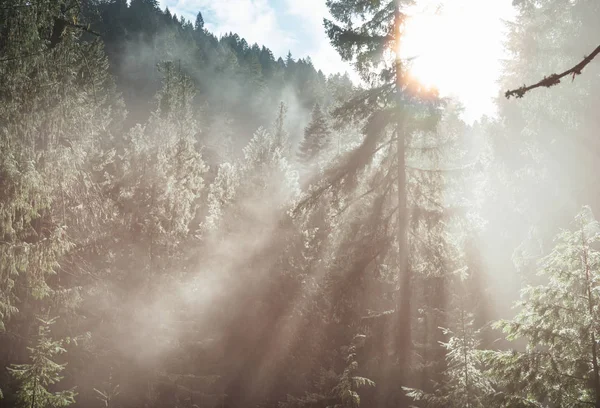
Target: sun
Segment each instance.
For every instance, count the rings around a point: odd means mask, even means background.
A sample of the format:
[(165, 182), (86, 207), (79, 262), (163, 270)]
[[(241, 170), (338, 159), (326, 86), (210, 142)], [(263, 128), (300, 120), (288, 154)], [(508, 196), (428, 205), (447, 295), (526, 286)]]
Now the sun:
[(428, 88), (434, 88), (443, 93), (452, 92), (453, 85), (460, 73), (454, 61), (455, 57), (455, 50), (453, 46), (460, 43), (457, 37), (457, 25), (452, 25), (448, 16), (432, 14), (418, 14), (407, 18), (403, 25), (399, 50), (401, 58), (405, 60), (409, 78)]
[(492, 97), (497, 93), (497, 81), (501, 67), (501, 59), (506, 57), (503, 45), (505, 24), (503, 19), (510, 19), (512, 7), (510, 0), (495, 0), (491, 1), (473, 0), (419, 0), (416, 6), (404, 11), (406, 18), (402, 26), (398, 49), (409, 78), (427, 88), (436, 88), (440, 95), (456, 97), (466, 105), (478, 110), (494, 111)]

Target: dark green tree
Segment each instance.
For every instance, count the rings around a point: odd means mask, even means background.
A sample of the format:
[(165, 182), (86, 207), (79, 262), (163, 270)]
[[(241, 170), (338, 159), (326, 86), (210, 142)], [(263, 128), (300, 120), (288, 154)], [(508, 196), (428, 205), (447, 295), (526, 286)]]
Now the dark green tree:
[(197, 31), (200, 31), (204, 30), (204, 20), (201, 12), (198, 12), (194, 25), (194, 29)]

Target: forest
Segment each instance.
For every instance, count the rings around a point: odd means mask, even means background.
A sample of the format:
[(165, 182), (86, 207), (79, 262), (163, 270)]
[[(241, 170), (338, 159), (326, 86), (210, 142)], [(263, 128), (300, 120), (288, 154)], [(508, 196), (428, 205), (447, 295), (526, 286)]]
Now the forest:
[(0, 408), (100, 407), (109, 408), (517, 408), (600, 407), (600, 225), (594, 215), (600, 211), (600, 60), (600, 0), (513, 0), (515, 19), (506, 23), (505, 50), (495, 100), (498, 113), (467, 123), (461, 101), (420, 83), (410, 73), (412, 61), (400, 55), (410, 0), (323, 0), (329, 13), (321, 28), (341, 58), (351, 64), (354, 74), (324, 73), (308, 56), (276, 55), (264, 44), (249, 44), (240, 33), (211, 33), (201, 9), (191, 22), (153, 0), (0, 0)]

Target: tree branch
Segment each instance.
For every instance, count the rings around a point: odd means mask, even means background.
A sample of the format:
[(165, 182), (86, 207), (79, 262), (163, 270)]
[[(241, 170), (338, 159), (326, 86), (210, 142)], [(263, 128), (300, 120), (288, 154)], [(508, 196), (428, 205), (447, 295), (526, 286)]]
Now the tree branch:
[(521, 98), (529, 91), (539, 87), (551, 87), (560, 83), (561, 79), (567, 76), (571, 75), (573, 81), (576, 75), (580, 75), (582, 70), (600, 53), (600, 45), (588, 56), (584, 57), (584, 59), (572, 68), (559, 74), (552, 74), (546, 77), (534, 85), (526, 86), (524, 85), (517, 89), (506, 91), (505, 95), (509, 100), (512, 95), (517, 98)]

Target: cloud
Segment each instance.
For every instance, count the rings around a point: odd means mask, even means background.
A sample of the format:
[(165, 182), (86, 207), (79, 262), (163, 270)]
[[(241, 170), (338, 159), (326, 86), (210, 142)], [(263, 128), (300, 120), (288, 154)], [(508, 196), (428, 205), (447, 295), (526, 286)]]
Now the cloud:
[(322, 26), (323, 18), (329, 15), (324, 0), (223, 0), (219, 1), (209, 0), (161, 0), (160, 4), (163, 8), (168, 6), (172, 12), (185, 17), (193, 22), (198, 11), (202, 12), (206, 26), (210, 31), (218, 35), (223, 35), (230, 32), (237, 33), (250, 44), (257, 43), (271, 49), (276, 57), (284, 57), (290, 50), (295, 58), (310, 56), (316, 68), (328, 74), (353, 70), (348, 64), (344, 63), (330, 44)]
[(207, 29), (218, 35), (223, 35), (231, 32), (239, 34), (250, 44), (256, 43), (268, 46), (277, 55), (285, 55), (289, 49), (293, 47), (297, 40), (293, 34), (281, 28), (278, 15), (268, 0), (226, 0), (221, 1), (207, 0), (161, 0), (161, 6), (167, 6), (175, 13), (186, 15), (195, 15), (199, 10), (203, 14)]
[(341, 59), (339, 55), (332, 46), (324, 30), (323, 23), (323, 18), (329, 18), (330, 15), (325, 2), (321, 0), (305, 0), (301, 1), (293, 0), (284, 0), (286, 13), (302, 22), (302, 33), (304, 41), (309, 41), (309, 45), (306, 50), (316, 68), (321, 70), (327, 74), (348, 72), (353, 73), (352, 67)]
[(325, 2), (321, 0), (306, 0), (302, 1), (292, 0), (284, 0), (287, 9), (287, 13), (303, 18), (306, 22), (314, 27), (320, 28), (322, 33), (322, 22), (324, 17), (329, 17), (329, 13)]

